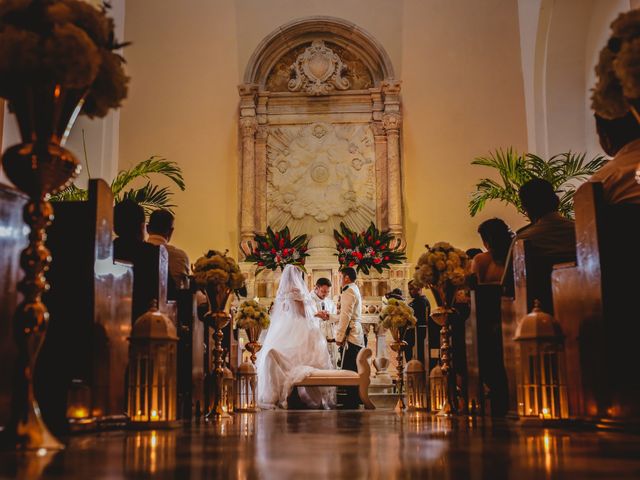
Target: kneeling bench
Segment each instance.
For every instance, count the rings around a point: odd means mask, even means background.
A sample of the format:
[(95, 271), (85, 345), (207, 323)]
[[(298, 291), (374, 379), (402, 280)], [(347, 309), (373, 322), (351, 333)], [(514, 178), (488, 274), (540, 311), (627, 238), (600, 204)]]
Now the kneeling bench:
[(367, 348), (362, 348), (358, 355), (356, 361), (358, 372), (346, 370), (315, 370), (302, 380), (294, 385), (297, 386), (307, 387), (316, 386), (351, 386), (358, 387), (359, 396), (366, 409), (375, 409), (375, 405), (371, 401), (368, 396), (368, 389), (370, 382), (370, 366), (368, 360), (372, 355), (371, 349)]

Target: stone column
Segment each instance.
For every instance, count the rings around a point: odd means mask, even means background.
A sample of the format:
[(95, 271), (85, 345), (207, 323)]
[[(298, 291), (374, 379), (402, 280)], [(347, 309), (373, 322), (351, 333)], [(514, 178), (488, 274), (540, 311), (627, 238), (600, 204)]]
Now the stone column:
[(268, 127), (265, 125), (258, 125), (256, 132), (255, 149), (255, 227), (259, 233), (266, 233), (267, 223), (266, 187), (267, 181), (267, 152), (266, 145), (268, 133)]
[(387, 168), (388, 202), (388, 225), (391, 233), (403, 239), (402, 183), (400, 149), (400, 130), (401, 120), (399, 95), (400, 89), (400, 82), (390, 81), (383, 83), (384, 103), (383, 125), (387, 135)]
[(372, 124), (374, 135), (374, 143), (376, 163), (376, 178), (377, 190), (376, 194), (377, 200), (377, 209), (376, 213), (377, 225), (381, 230), (385, 230), (389, 228), (388, 215), (388, 185), (387, 138), (385, 130), (382, 122), (375, 122)]
[(257, 126), (256, 115), (256, 104), (255, 99), (257, 90), (257, 86), (253, 85), (239, 85), (239, 93), (241, 98), (240, 105), (240, 128), (242, 149), (241, 174), (241, 207), (240, 230), (241, 236), (240, 240), (243, 245), (248, 241), (252, 240), (255, 230), (255, 134)]

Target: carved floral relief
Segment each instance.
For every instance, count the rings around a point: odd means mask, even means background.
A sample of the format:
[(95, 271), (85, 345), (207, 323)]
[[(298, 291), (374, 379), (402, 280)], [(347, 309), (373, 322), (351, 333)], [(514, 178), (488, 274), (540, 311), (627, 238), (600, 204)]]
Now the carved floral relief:
[(376, 202), (374, 142), (370, 124), (340, 124), (315, 123), (308, 125), (271, 127), (267, 142), (267, 223), (277, 229), (288, 225), (293, 233), (304, 232), (312, 234), (320, 229), (330, 231), (342, 221), (357, 229), (363, 229), (375, 218)]

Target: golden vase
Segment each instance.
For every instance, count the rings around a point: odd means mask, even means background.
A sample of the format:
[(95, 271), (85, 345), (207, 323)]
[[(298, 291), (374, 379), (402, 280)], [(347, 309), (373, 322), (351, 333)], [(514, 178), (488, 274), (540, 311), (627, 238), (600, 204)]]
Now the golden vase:
[(246, 350), (251, 353), (251, 362), (255, 365), (257, 357), (256, 358), (257, 353), (261, 350), (262, 346), (258, 340), (262, 331), (262, 327), (256, 325), (251, 327), (245, 328), (246, 333), (249, 341), (245, 346)]
[(5, 434), (6, 441), (15, 448), (32, 450), (47, 449), (63, 449), (63, 445), (51, 434), (42, 419), (33, 386), (34, 370), (40, 349), (45, 339), (49, 318), (48, 310), (42, 301), (42, 294), (49, 288), (45, 276), (51, 262), (51, 255), (45, 244), (47, 228), (53, 220), (53, 207), (48, 200), (49, 196), (65, 188), (79, 172), (79, 161), (62, 146), (81, 108), (87, 89), (67, 89), (57, 84), (42, 82), (25, 85), (9, 99), (9, 109), (16, 115), (22, 142), (9, 148), (2, 156), (2, 163), (5, 173), (15, 186), (28, 195), (29, 199), (24, 208), (24, 219), (30, 230), (27, 247), (21, 253), (21, 264), (25, 275), (17, 287), (24, 297), (16, 310), (13, 329), (18, 351), (14, 380), (11, 418)]
[(404, 368), (403, 363), (404, 359), (403, 354), (404, 350), (408, 344), (404, 339), (408, 327), (394, 327), (389, 329), (394, 340), (389, 347), (397, 354), (396, 361), (397, 361), (398, 389), (398, 393), (399, 397), (395, 407), (396, 411), (401, 412), (405, 410), (406, 406), (404, 400), (404, 396), (403, 392), (404, 386)]

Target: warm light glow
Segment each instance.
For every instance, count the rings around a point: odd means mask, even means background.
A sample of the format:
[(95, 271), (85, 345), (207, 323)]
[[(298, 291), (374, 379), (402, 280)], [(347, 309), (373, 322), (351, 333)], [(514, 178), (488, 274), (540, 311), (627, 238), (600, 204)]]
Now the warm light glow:
[(88, 408), (84, 407), (70, 407), (67, 412), (67, 418), (72, 419), (83, 419), (89, 417), (89, 412)]
[(159, 419), (158, 412), (156, 410), (152, 410), (151, 413), (151, 420), (157, 420)]
[(59, 84), (58, 83), (55, 87), (54, 92), (54, 96), (57, 98), (59, 98), (61, 93), (61, 88)]

